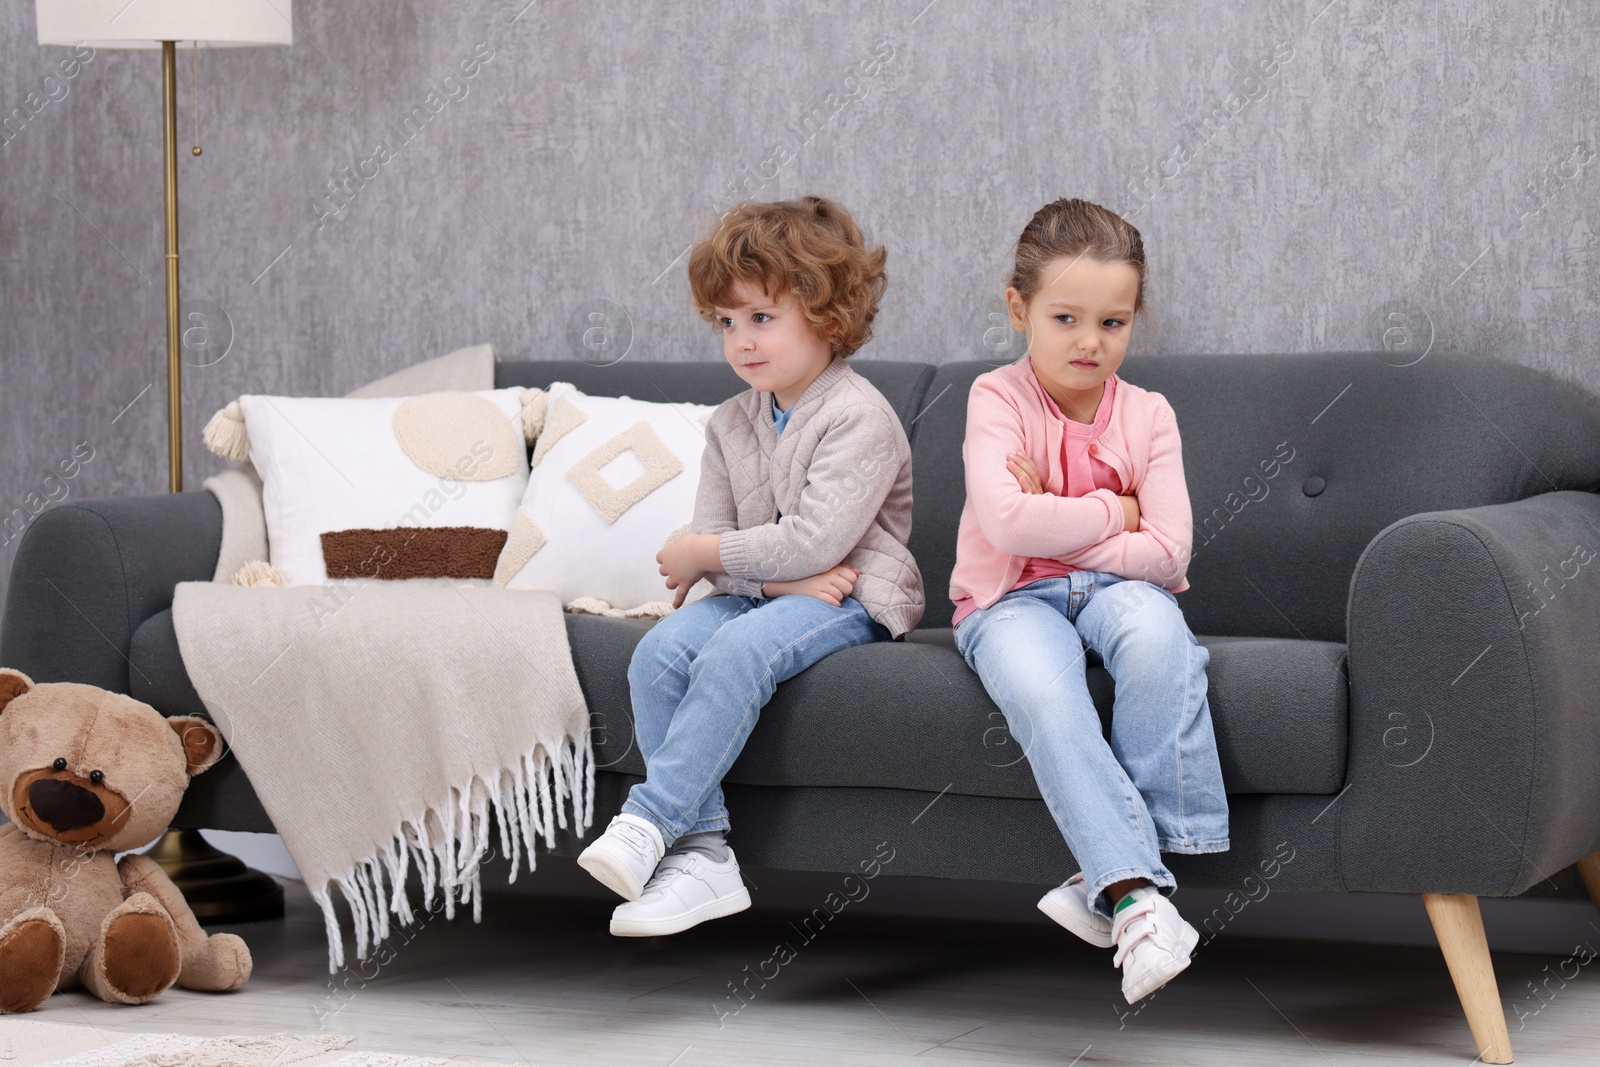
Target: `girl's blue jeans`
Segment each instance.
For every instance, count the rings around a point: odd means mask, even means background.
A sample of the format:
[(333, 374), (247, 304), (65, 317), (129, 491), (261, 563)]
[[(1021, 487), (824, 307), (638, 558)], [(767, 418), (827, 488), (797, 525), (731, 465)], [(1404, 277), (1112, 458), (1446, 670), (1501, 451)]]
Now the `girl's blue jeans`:
[(636, 739), (646, 763), (647, 779), (633, 786), (621, 809), (656, 825), (668, 847), (683, 835), (730, 828), (720, 783), (742, 749), (762, 710), (779, 684), (839, 649), (890, 638), (888, 629), (871, 619), (857, 599), (846, 597), (838, 608), (811, 596), (789, 595), (766, 599), (719, 594), (686, 605), (657, 622), (636, 647), (628, 671)]
[[(1091, 908), (1108, 918), (1114, 903), (1103, 899), (1106, 886), (1142, 876), (1170, 897), (1177, 882), (1161, 862), (1159, 851), (1194, 854), (1228, 849), (1228, 812), (1207, 697), (1208, 651), (1195, 641), (1171, 592), (1153, 584), (1102, 572), (1078, 570), (1063, 577), (1043, 579), (1007, 593), (987, 609), (974, 610), (954, 629), (957, 648), (980, 678), (1031, 765), (1040, 793), (1083, 873)], [(1085, 680), (1086, 655), (1097, 653), (1116, 683), (1111, 738), (1107, 743)]]

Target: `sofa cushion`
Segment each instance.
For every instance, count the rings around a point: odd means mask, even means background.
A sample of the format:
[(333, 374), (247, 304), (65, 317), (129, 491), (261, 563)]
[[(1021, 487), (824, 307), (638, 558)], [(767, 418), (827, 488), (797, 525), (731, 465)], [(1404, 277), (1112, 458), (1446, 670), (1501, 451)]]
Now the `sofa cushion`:
[[(726, 780), (751, 785), (891, 787), (998, 797), (1038, 798), (1035, 781), (999, 710), (954, 647), (951, 629), (915, 630), (904, 642), (884, 642), (840, 651), (780, 686)], [(1227, 793), (1334, 794), (1344, 785), (1347, 735), (1347, 692), (1343, 645), (1294, 639), (1201, 638), (1210, 652), (1209, 699)], [(651, 624), (641, 621), (569, 615), (568, 628), (580, 679), (590, 707), (598, 767), (643, 774), (644, 761), (634, 746), (626, 667), (634, 646)], [(1114, 689), (1110, 676), (1091, 653), (1088, 681), (1108, 736)]]
[[(726, 780), (750, 785), (890, 787), (994, 797), (1039, 798), (1031, 772), (980, 681), (955, 650), (951, 629), (916, 630), (905, 641), (876, 643), (840, 651), (780, 686)], [(1229, 794), (1333, 794), (1343, 787), (1347, 736), (1347, 692), (1343, 645), (1302, 640), (1201, 637), (1210, 652), (1209, 699), (1226, 789)], [(644, 761), (634, 744), (626, 668), (634, 647), (652, 622), (572, 614), (565, 618), (590, 716), (598, 769), (644, 774)], [(169, 610), (149, 619), (136, 633), (131, 651), (133, 695), (167, 714), (206, 714), (183, 668)], [(1092, 653), (1087, 679), (1108, 733), (1115, 686)]]

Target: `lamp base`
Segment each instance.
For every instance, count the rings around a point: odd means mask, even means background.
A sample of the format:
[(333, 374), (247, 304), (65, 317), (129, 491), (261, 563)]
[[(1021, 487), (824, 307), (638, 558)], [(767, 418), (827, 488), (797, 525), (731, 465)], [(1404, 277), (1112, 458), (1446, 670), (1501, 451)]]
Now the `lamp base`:
[(279, 918), (284, 916), (284, 894), (282, 886), (269, 875), (247, 867), (241, 860), (217, 850), (197, 829), (169, 829), (146, 854), (161, 866), (182, 893), (201, 925), (220, 925)]

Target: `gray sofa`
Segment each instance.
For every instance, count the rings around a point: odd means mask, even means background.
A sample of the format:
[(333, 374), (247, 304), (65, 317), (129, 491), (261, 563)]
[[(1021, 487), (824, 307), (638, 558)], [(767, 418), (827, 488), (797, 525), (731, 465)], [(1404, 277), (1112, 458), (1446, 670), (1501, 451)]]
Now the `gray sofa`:
[[(1503, 1063), (1510, 1053), (1475, 898), (1515, 895), (1579, 860), (1600, 895), (1600, 700), (1594, 677), (1600, 613), (1600, 412), (1574, 390), (1527, 369), (1436, 354), (1410, 367), (1390, 366), (1378, 355), (1132, 357), (1122, 376), (1168, 397), (1180, 419), (1196, 532), (1189, 590), (1178, 597), (1193, 630), (1211, 651), (1210, 702), (1232, 814), (1230, 852), (1169, 860), (1182, 885), (1240, 891), (1270, 877), (1274, 890), (1424, 893), (1485, 1061)], [(987, 364), (878, 362), (858, 357), (854, 365), (897, 407), (913, 443), (916, 485), (913, 545), (930, 594), (924, 625), (905, 640), (842, 651), (781, 686), (726, 783), (741, 860), (752, 866), (844, 872), (889, 842), (896, 873), (1054, 884), (1076, 869), (996, 708), (953, 647), (947, 589), (963, 495), (962, 441), (968, 386)], [(130, 693), (167, 713), (205, 713), (179, 658), (169, 607), (175, 582), (210, 579), (220, 543), (220, 507), (207, 492), (63, 504), (39, 517), (20, 544), (0, 632), (0, 662), (43, 680), (76, 680)], [(592, 713), (599, 765), (596, 823), (607, 821), (644, 766), (632, 741), (625, 664), (648, 623), (571, 615), (567, 627)], [(607, 368), (563, 361), (500, 363), (498, 385), (543, 385), (563, 379), (595, 394), (717, 403), (743, 387), (723, 363), (624, 362)], [(232, 757), (192, 787), (175, 825), (262, 832), (273, 828)], [(1114, 686), (1096, 662), (1088, 678), (1108, 725)]]

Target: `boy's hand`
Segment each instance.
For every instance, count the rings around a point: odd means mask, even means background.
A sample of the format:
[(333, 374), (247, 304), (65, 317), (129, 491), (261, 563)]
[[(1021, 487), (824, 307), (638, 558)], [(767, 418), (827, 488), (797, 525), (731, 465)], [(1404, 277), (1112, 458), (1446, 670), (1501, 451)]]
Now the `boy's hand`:
[(1018, 481), (1021, 488), (1025, 493), (1036, 494), (1045, 493), (1040, 476), (1032, 462), (1025, 454), (1019, 452), (1007, 457), (1008, 469)]
[(675, 591), (673, 609), (682, 606), (688, 592), (698, 581), (720, 571), (720, 535), (685, 533), (659, 551), (656, 556), (660, 574), (665, 576), (667, 589)]
[(764, 596), (773, 597), (785, 595), (805, 595), (814, 597), (836, 607), (841, 606), (843, 599), (851, 595), (859, 573), (856, 569), (841, 564), (822, 573), (794, 581), (771, 581), (763, 583), (762, 589)]

